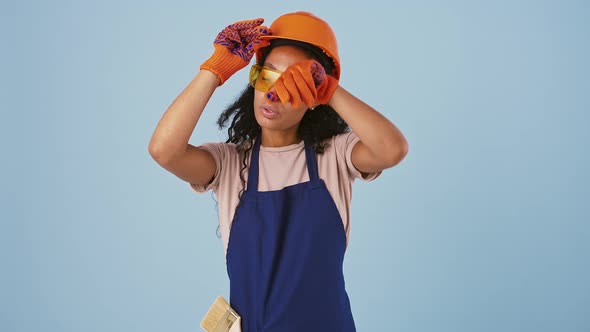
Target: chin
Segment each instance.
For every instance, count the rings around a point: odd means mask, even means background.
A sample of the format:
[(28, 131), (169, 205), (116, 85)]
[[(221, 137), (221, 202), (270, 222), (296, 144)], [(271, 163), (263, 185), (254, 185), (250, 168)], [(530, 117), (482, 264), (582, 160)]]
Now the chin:
[(256, 120), (260, 127), (267, 129), (276, 130), (282, 130), (289, 126), (286, 126), (279, 120), (277, 119), (268, 119), (261, 115), (257, 114), (256, 115)]

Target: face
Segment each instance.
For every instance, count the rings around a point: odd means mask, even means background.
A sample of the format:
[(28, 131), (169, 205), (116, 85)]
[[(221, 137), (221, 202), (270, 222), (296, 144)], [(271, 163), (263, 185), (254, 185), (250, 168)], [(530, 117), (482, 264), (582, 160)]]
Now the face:
[[(255, 90), (254, 103), (255, 116), (258, 123), (263, 129), (267, 129), (275, 131), (296, 131), (302, 118), (307, 110), (307, 107), (303, 104), (297, 108), (293, 108), (291, 104), (282, 104), (281, 102), (271, 103), (264, 98), (266, 93)], [(272, 49), (267, 56), (263, 65), (277, 70), (281, 72), (285, 70), (292, 64), (309, 59), (308, 54), (302, 50), (296, 47), (287, 45), (279, 46)]]

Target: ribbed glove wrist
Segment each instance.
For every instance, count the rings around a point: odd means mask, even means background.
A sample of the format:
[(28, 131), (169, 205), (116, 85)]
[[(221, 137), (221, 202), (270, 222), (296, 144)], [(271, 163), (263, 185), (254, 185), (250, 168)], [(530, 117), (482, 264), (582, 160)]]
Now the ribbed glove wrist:
[(246, 66), (249, 62), (245, 62), (242, 58), (231, 53), (226, 47), (217, 44), (214, 45), (215, 51), (213, 55), (207, 60), (201, 64), (200, 69), (203, 70), (208, 70), (216, 74), (220, 81), (219, 85), (221, 85), (235, 73)]

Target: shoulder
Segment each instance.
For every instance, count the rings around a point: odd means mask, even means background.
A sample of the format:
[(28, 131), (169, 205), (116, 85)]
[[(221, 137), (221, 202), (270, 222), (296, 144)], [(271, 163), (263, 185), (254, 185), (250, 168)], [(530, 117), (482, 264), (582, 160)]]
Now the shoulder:
[(235, 172), (239, 171), (240, 157), (239, 149), (237, 145), (233, 143), (217, 142), (208, 142), (197, 146), (197, 148), (202, 149), (210, 153), (214, 160), (216, 165), (214, 176), (209, 184), (205, 185), (198, 185), (190, 182), (191, 187), (197, 192), (200, 193), (213, 189), (216, 193), (220, 188), (225, 188), (229, 182), (233, 181)]
[(316, 154), (319, 160), (321, 160), (325, 163), (334, 163), (342, 166), (346, 164), (347, 155), (352, 149), (354, 142), (358, 141), (358, 137), (351, 131), (347, 131), (324, 139), (322, 142), (323, 146), (323, 151)]
[(361, 139), (352, 130), (334, 136), (329, 139), (330, 147), (327, 147), (325, 152), (331, 153), (327, 150), (333, 150), (332, 152), (336, 157), (338, 163), (345, 165), (351, 179), (359, 178), (365, 181), (371, 181), (378, 177), (382, 172), (368, 173), (362, 173), (355, 167), (352, 161), (352, 155), (354, 147)]
[(347, 152), (349, 149), (352, 150), (352, 147), (360, 140), (356, 134), (352, 131), (349, 131), (335, 135), (327, 139), (323, 142), (327, 143), (326, 150), (332, 150), (337, 153), (339, 157), (346, 157)]
[(239, 150), (237, 145), (233, 143), (219, 142), (208, 142), (202, 144), (196, 147), (207, 151), (212, 154), (213, 158), (217, 157), (221, 159), (227, 158), (233, 155), (239, 155)]

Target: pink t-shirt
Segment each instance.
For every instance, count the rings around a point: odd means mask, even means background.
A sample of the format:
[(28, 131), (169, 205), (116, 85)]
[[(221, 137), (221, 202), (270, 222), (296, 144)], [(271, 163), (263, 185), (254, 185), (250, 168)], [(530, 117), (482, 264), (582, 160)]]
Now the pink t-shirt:
[[(352, 149), (359, 139), (355, 133), (351, 131), (327, 139), (329, 144), (322, 154), (316, 154), (319, 176), (325, 183), (340, 213), (347, 239), (346, 248), (348, 247), (350, 231), (350, 208), (352, 196), (352, 185), (355, 179), (359, 178), (365, 181), (371, 181), (379, 176), (381, 172), (365, 174), (365, 177), (355, 168), (351, 161)], [(211, 183), (206, 186), (188, 183), (195, 192), (202, 193), (211, 189), (215, 192), (218, 202), (220, 231), (226, 255), (232, 220), (238, 203), (240, 190), (245, 189), (239, 174), (242, 167), (242, 155), (238, 153), (235, 143), (205, 143), (198, 147), (210, 152), (216, 164), (216, 171)], [(294, 144), (281, 147), (260, 147), (259, 162), (259, 191), (279, 190), (287, 186), (309, 181), (309, 177), (307, 169), (304, 141)], [(248, 151), (246, 162), (247, 167), (242, 173), (247, 185), (251, 151)]]

